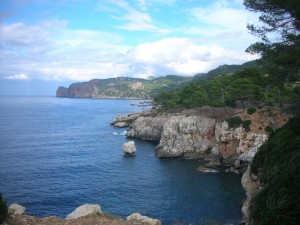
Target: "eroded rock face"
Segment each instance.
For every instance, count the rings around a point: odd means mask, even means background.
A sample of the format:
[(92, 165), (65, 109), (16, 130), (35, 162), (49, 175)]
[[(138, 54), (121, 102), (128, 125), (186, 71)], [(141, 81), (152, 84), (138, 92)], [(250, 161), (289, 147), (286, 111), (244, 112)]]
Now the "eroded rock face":
[(259, 186), (259, 182), (252, 179), (250, 170), (250, 166), (249, 165), (247, 170), (243, 175), (241, 181), (241, 183), (246, 192), (247, 198), (243, 205), (242, 210), (242, 212), (246, 225), (250, 225), (251, 224), (250, 213), (250, 207), (252, 198), (258, 193)]
[(164, 125), (167, 120), (167, 118), (161, 117), (138, 117), (134, 122), (129, 130), (127, 131), (126, 136), (136, 138), (142, 139), (143, 140), (158, 141), (160, 140)]
[(126, 143), (124, 143), (123, 147), (123, 151), (126, 156), (134, 156), (136, 152), (136, 149), (134, 141), (130, 141)]
[(116, 117), (111, 123), (112, 126), (120, 128), (127, 127), (131, 125), (140, 115), (140, 113), (131, 113), (133, 114), (117, 115)]
[(161, 225), (161, 222), (159, 220), (155, 219), (145, 216), (142, 215), (138, 213), (134, 213), (132, 214), (127, 217), (127, 221), (129, 221), (136, 220), (144, 223), (148, 223), (150, 225)]
[(8, 214), (11, 215), (23, 215), (25, 212), (25, 207), (22, 206), (18, 204), (14, 203), (10, 205), (8, 209)]
[(166, 122), (163, 128), (163, 132), (161, 136), (160, 142), (157, 148), (157, 153), (156, 151), (158, 157), (188, 157), (199, 158), (204, 155), (211, 151), (215, 144), (214, 129), (216, 122), (214, 119), (206, 118), (205, 117), (191, 116), (187, 117), (183, 116), (174, 116)]
[(86, 204), (77, 208), (71, 213), (66, 217), (66, 220), (76, 219), (81, 217), (89, 215), (94, 214), (102, 213), (101, 208), (99, 204)]

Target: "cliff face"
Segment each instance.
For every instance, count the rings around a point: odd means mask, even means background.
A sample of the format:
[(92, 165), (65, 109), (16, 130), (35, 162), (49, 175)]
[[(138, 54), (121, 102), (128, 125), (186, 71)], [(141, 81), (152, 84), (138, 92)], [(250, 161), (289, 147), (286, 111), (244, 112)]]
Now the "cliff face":
[(214, 119), (207, 118), (203, 117), (191, 116), (187, 117), (183, 116), (174, 116), (169, 119), (164, 126), (159, 145), (158, 144), (157, 151), (157, 157), (189, 157), (198, 158), (210, 152), (215, 145), (214, 133), (214, 129), (216, 122)]
[(92, 80), (88, 82), (76, 83), (70, 85), (69, 88), (61, 87), (58, 88), (56, 94), (57, 97), (61, 97), (80, 98), (89, 98), (93, 97), (93, 93), (94, 91), (95, 85), (99, 83), (100, 80)]

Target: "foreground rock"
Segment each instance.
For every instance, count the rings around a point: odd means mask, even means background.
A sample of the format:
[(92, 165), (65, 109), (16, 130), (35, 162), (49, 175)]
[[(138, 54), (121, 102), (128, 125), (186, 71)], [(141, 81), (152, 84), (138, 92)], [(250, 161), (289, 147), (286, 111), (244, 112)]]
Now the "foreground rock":
[(25, 207), (22, 206), (18, 204), (14, 203), (10, 205), (8, 209), (8, 214), (11, 215), (23, 215), (25, 212)]
[(68, 220), (71, 220), (79, 218), (84, 216), (96, 214), (102, 213), (101, 208), (99, 204), (86, 204), (77, 208), (65, 218)]
[(161, 225), (161, 222), (159, 220), (151, 218), (146, 216), (142, 216), (142, 215), (138, 213), (135, 213), (131, 214), (131, 215), (127, 217), (127, 221), (138, 221), (149, 224), (150, 225)]
[(123, 147), (123, 151), (125, 155), (126, 156), (134, 156), (136, 152), (136, 149), (134, 141), (130, 141), (126, 143), (124, 143)]
[(135, 220), (127, 221), (116, 218), (112, 218), (111, 216), (107, 217), (104, 215), (95, 214), (97, 215), (90, 215), (71, 220), (63, 220), (59, 218), (54, 216), (42, 218), (37, 218), (32, 216), (22, 215), (12, 215), (7, 218), (6, 223), (6, 224), (11, 225), (146, 225), (149, 223), (144, 223), (140, 221)]

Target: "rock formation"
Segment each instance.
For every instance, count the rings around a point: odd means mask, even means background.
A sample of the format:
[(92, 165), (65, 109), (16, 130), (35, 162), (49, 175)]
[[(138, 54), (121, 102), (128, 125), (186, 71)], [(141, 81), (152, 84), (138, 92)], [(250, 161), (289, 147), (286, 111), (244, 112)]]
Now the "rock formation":
[(127, 217), (127, 221), (130, 221), (134, 220), (149, 224), (150, 225), (161, 225), (161, 222), (159, 220), (155, 219), (145, 216), (142, 215), (138, 213), (134, 213), (132, 214)]
[(182, 116), (174, 116), (165, 123), (161, 137), (160, 142), (157, 148), (157, 157), (188, 157), (199, 158), (208, 154), (215, 144), (214, 133), (214, 128), (216, 123), (217, 122), (213, 119), (202, 117), (192, 116), (188, 117)]
[[(255, 177), (251, 176), (250, 167), (249, 165), (247, 170), (243, 175), (241, 181), (242, 185), (246, 192), (247, 198), (244, 203), (242, 209), (243, 218), (244, 218), (246, 224), (249, 225), (251, 224), (250, 211), (250, 204), (253, 197), (258, 193), (259, 187), (259, 182), (257, 181), (257, 177)], [(252, 178), (256, 178), (256, 180), (255, 180)]]
[(119, 128), (127, 127), (133, 123), (141, 114), (142, 113), (133, 113), (131, 114), (121, 115), (117, 115), (115, 119), (111, 122), (111, 125)]
[(66, 220), (76, 219), (84, 216), (91, 215), (95, 214), (102, 213), (101, 208), (99, 204), (86, 204), (77, 208), (71, 213), (66, 217)]
[(8, 209), (8, 214), (13, 215), (23, 215), (25, 212), (25, 207), (22, 206), (18, 204), (14, 203), (10, 205)]
[(136, 149), (134, 141), (130, 141), (126, 143), (124, 143), (123, 147), (123, 151), (126, 157), (127, 156), (131, 156), (135, 155), (136, 151)]
[(138, 117), (131, 126), (131, 128), (127, 131), (126, 136), (131, 137), (138, 138), (143, 140), (158, 141), (160, 140), (163, 129), (164, 124), (167, 120), (167, 118), (159, 117)]

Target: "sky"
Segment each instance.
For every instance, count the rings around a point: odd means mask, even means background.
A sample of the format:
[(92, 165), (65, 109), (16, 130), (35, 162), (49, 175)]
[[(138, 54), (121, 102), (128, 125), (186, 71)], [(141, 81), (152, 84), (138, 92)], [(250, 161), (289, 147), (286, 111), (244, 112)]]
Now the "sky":
[(96, 78), (104, 78), (125, 76), (130, 77), (147, 78), (151, 76), (157, 77), (171, 74), (185, 76), (192, 76), (198, 73), (204, 73), (221, 65), (228, 64), (241, 64), (259, 57), (245, 53), (247, 47), (258, 40), (247, 31), (247, 24), (258, 24), (258, 15), (247, 11), (243, 5), (242, 0), (0, 0), (0, 95), (55, 95), (55, 91), (58, 86), (68, 86), (74, 82), (86, 81)]

